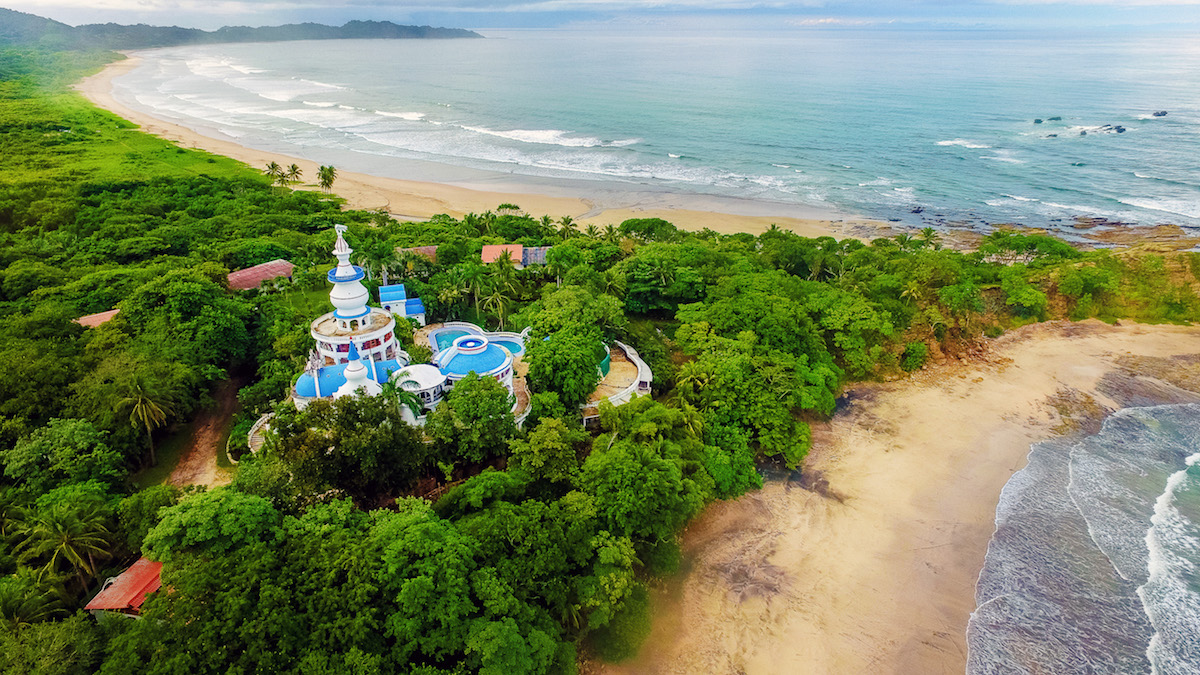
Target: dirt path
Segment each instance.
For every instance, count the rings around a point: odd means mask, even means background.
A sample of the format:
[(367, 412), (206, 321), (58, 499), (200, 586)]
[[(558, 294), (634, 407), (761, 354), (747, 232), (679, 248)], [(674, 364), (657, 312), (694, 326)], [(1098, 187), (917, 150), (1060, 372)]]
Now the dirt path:
[(178, 464), (167, 480), (168, 484), (179, 486), (192, 485), (204, 485), (211, 486), (227, 484), (231, 479), (228, 473), (217, 466), (217, 453), (224, 451), (220, 443), (232, 421), (232, 417), (237, 405), (237, 392), (240, 385), (236, 380), (226, 380), (217, 384), (214, 393), (215, 405), (210, 409), (201, 411), (192, 424), (192, 436), (182, 454)]

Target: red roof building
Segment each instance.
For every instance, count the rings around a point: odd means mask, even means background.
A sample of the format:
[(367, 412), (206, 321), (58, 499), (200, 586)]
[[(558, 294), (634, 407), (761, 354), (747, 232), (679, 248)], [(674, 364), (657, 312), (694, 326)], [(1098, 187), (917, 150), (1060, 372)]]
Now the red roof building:
[(162, 584), (160, 578), (162, 563), (142, 557), (128, 569), (117, 577), (109, 579), (101, 591), (86, 605), (85, 609), (94, 612), (105, 610), (137, 616), (147, 595), (158, 590)]
[(491, 263), (498, 259), (506, 252), (508, 252), (515, 267), (519, 269), (523, 267), (523, 246), (518, 244), (507, 244), (505, 245), (485, 245), (482, 247), (481, 258), (482, 263), (487, 264)]
[(437, 246), (417, 246), (419, 247), (397, 248), (396, 250), (398, 254), (409, 253), (422, 256), (430, 260), (431, 262), (436, 263), (437, 259)]
[(96, 327), (112, 319), (119, 311), (119, 308), (83, 316), (73, 320), (77, 323), (85, 327)]
[(282, 259), (277, 259), (272, 261), (264, 263), (245, 269), (232, 272), (228, 275), (228, 282), (231, 289), (244, 290), (258, 288), (263, 281), (273, 280), (282, 277), (291, 278), (294, 264)]

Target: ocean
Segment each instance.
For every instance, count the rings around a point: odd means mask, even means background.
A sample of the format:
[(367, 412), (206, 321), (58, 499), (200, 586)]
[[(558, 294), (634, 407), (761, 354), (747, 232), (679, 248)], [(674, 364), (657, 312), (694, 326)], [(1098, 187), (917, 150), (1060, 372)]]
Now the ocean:
[(1013, 476), (1002, 492), (996, 518), (997, 526), (976, 589), (977, 608), (968, 627), (968, 674), (1054, 673), (1195, 675), (1200, 669), (1200, 404), (1123, 409), (1109, 417), (1097, 435), (1074, 442), (1059, 439), (1034, 445), (1026, 467)]
[(712, 201), (730, 212), (809, 216), (848, 215), (895, 220), (906, 225), (980, 228), (1003, 222), (1050, 228), (1073, 237), (1079, 215), (1145, 225), (1168, 223), (1200, 228), (1200, 36), (1189, 34), (850, 31), (758, 33), (657, 33), (648, 29), (630, 33), (575, 31), (492, 31), (483, 40), (339, 41), (215, 45), (142, 51), (142, 66), (114, 81), (114, 93), (123, 103), (204, 132), (354, 171), (507, 191), (582, 196), (608, 206), (652, 203), (679, 195)]

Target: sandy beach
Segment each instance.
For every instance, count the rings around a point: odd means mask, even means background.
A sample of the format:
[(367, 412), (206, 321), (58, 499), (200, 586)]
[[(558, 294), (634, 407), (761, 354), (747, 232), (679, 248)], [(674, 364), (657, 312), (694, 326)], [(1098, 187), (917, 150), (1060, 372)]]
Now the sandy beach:
[(1023, 467), (1031, 443), (1071, 430), (1089, 431), (1106, 412), (1151, 400), (1200, 400), (1175, 384), (1200, 391), (1200, 373), (1169, 360), (1171, 356), (1200, 353), (1200, 328), (1090, 322), (1033, 324), (993, 340), (982, 354), (967, 361), (934, 366), (903, 382), (855, 386), (846, 405), (831, 421), (814, 428), (814, 447), (803, 468), (804, 479), (773, 479), (759, 492), (708, 508), (684, 535), (685, 575), (657, 594), (654, 631), (635, 663), (601, 669), (606, 673), (897, 674), (964, 673), (966, 659), (965, 630), (974, 605), (974, 588), (994, 526), (995, 509), (1001, 489), (1013, 473)]
[[(496, 192), (430, 182), (401, 180), (339, 170), (333, 192), (345, 199), (348, 209), (383, 209), (398, 219), (423, 220), (440, 213), (456, 217), (493, 210), (502, 203), (515, 203), (532, 216), (571, 217), (581, 224), (617, 224), (629, 218), (660, 217), (688, 230), (710, 229), (722, 233), (759, 233), (774, 224), (802, 235), (814, 237), (828, 235), (869, 239), (886, 230), (887, 223), (865, 219), (808, 219), (762, 213), (770, 204), (754, 204), (754, 215), (721, 212), (707, 208), (706, 200), (698, 195), (661, 195), (645, 202), (599, 204), (585, 199), (521, 192)], [(140, 61), (135, 53), (124, 60), (111, 63), (99, 73), (78, 83), (75, 88), (91, 102), (138, 125), (142, 131), (170, 140), (185, 148), (199, 149), (232, 158), (259, 170), (273, 161), (285, 166), (296, 163), (306, 177), (315, 177), (319, 163), (307, 159), (248, 148), (232, 141), (213, 137), (125, 106), (112, 95), (112, 80), (136, 67)], [(301, 189), (317, 189), (314, 184)]]

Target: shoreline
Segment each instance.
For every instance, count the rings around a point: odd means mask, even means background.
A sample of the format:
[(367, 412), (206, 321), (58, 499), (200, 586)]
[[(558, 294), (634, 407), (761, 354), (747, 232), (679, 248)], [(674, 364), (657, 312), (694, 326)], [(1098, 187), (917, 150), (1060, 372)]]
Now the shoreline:
[[(593, 664), (590, 671), (614, 674), (725, 672), (766, 673), (961, 673), (965, 671), (967, 622), (975, 607), (975, 588), (993, 532), (999, 495), (1011, 476), (1024, 466), (1033, 443), (1087, 429), (1089, 415), (1130, 405), (1101, 381), (1127, 377), (1133, 394), (1171, 385), (1174, 355), (1200, 353), (1200, 327), (1130, 324), (1111, 326), (1094, 321), (1035, 324), (1006, 333), (969, 361), (951, 361), (918, 372), (909, 380), (858, 385), (848, 391), (848, 403), (828, 422), (813, 425), (813, 448), (803, 466), (803, 478), (767, 481), (761, 491), (709, 506), (689, 527), (682, 539), (685, 563), (679, 579), (655, 593), (652, 631), (637, 660), (616, 666)], [(1065, 402), (1090, 399), (1096, 410), (1078, 409)]]
[[(888, 223), (864, 218), (811, 218), (785, 214), (796, 209), (767, 202), (745, 202), (678, 193), (628, 193), (589, 198), (537, 193), (542, 192), (567, 192), (562, 189), (539, 189), (535, 181), (517, 185), (497, 185), (501, 190), (489, 190), (478, 184), (458, 184), (389, 178), (360, 172), (339, 170), (333, 193), (345, 200), (345, 208), (372, 210), (383, 209), (399, 220), (424, 220), (441, 213), (460, 218), (468, 213), (484, 213), (504, 203), (515, 203), (532, 216), (570, 217), (581, 225), (616, 225), (630, 218), (662, 218), (685, 230), (710, 229), (722, 234), (750, 233), (756, 235), (775, 225), (807, 237), (829, 236), (868, 239), (889, 234)], [(187, 147), (226, 156), (258, 169), (273, 161), (285, 166), (296, 163), (307, 177), (315, 177), (319, 163), (333, 163), (332, 158), (320, 162), (301, 157), (250, 148), (231, 140), (216, 137), (217, 132), (204, 133), (132, 108), (115, 99), (112, 80), (136, 68), (140, 61), (136, 53), (124, 53), (126, 59), (108, 64), (101, 71), (75, 84), (73, 88), (95, 105), (138, 125), (139, 130)], [(302, 189), (316, 189), (315, 185), (305, 185)]]

